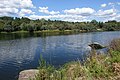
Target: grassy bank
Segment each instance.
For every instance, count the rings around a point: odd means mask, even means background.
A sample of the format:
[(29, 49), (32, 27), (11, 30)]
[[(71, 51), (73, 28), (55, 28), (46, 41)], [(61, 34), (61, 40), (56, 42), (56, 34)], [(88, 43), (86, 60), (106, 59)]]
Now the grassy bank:
[(110, 43), (109, 50), (108, 54), (97, 54), (95, 50), (91, 52), (91, 55), (87, 58), (83, 64), (80, 63), (80, 61), (71, 62), (66, 64), (60, 68), (59, 69), (55, 69), (53, 66), (47, 65), (45, 61), (41, 58), (40, 63), (40, 65), (38, 69), (39, 69), (39, 75), (38, 73), (35, 79), (36, 80), (120, 80), (120, 39), (115, 39), (117, 40), (114, 40)]
[[(17, 34), (22, 33), (48, 33), (61, 32), (75, 32), (79, 33), (77, 32), (82, 33), (87, 32), (89, 31), (81, 30), (48, 30), (36, 31), (31, 32), (27, 31), (25, 31), (21, 30), (21, 31), (7, 32), (0, 32), (1, 33), (6, 33), (4, 34), (11, 33), (19, 33)], [(95, 32), (102, 32), (102, 30), (98, 30)]]
[[(20, 31), (8, 32), (2, 32), (0, 33), (6, 34), (11, 33), (15, 33), (19, 34), (24, 33), (53, 33), (66, 32), (76, 32), (73, 30), (66, 30), (62, 31), (58, 30), (44, 30), (40, 31), (36, 31), (32, 32), (26, 31)], [(80, 32), (80, 31), (79, 30), (79, 32)]]

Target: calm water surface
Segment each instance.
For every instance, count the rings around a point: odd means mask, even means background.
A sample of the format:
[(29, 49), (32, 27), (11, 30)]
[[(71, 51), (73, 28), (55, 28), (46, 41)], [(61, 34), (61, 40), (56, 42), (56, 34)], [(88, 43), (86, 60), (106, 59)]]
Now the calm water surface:
[(54, 65), (55, 66), (59, 66), (67, 62), (80, 59), (81, 60), (85, 58), (85, 55), (88, 51), (88, 47), (87, 49), (88, 44), (92, 43), (93, 42), (98, 42), (102, 44), (107, 46), (111, 40), (116, 38), (120, 38), (120, 31), (115, 31), (117, 32), (100, 32), (84, 33), (67, 35), (63, 35), (55, 34), (55, 36), (47, 34), (50, 36), (46, 36), (46, 34), (8, 34), (0, 34), (0, 80), (17, 80), (18, 76), (18, 73), (22, 70), (34, 68), (38, 67), (38, 62), (40, 55), (41, 54), (42, 54), (44, 59), (50, 64)]

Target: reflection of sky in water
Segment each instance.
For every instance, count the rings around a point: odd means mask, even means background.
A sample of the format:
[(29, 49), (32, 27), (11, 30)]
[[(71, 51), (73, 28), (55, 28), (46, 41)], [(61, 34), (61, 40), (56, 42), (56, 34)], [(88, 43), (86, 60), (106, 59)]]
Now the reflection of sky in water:
[[(93, 42), (98, 42), (104, 45), (108, 45), (109, 41), (110, 41), (114, 38), (119, 37), (120, 32), (108, 32), (104, 34), (104, 32), (100, 32), (96, 33), (83, 33), (76, 35), (60, 36), (53, 36), (41, 38), (34, 38), (18, 39), (14, 40), (2, 41), (0, 43), (0, 65), (3, 61), (4, 64), (4, 61), (9, 60), (7, 61), (12, 60), (13, 60), (19, 63), (23, 62), (25, 60), (29, 61), (33, 60), (36, 55), (41, 54), (45, 55), (44, 57), (50, 57), (46, 55), (49, 55), (51, 54), (54, 57), (58, 56), (59, 58), (59, 55), (63, 55), (63, 53), (65, 53), (64, 56), (67, 55), (69, 57), (70, 55), (74, 56), (74, 54), (78, 54), (76, 55), (83, 54), (87, 49), (88, 51), (88, 44), (92, 43)], [(57, 54), (58, 53), (60, 54)]]
[[(10, 75), (10, 72), (8, 73), (4, 73), (4, 71), (9, 71), (8, 69), (12, 70), (10, 71), (15, 74), (14, 75), (18, 74), (19, 71), (23, 69), (34, 68), (36, 68), (38, 65), (38, 60), (40, 56), (40, 54), (42, 54), (44, 59), (51, 64), (55, 65), (56, 66), (63, 64), (66, 62), (73, 60), (81, 59), (84, 58), (86, 52), (89, 52), (88, 48), (89, 50), (88, 44), (92, 43), (93, 42), (98, 42), (106, 46), (107, 46), (110, 41), (115, 38), (120, 38), (120, 32), (99, 32), (97, 33), (82, 33), (75, 35), (56, 36), (40, 37), (33, 38), (35, 37), (20, 39), (12, 40), (0, 41), (0, 74), (3, 74)], [(0, 80), (5, 80), (0, 77)], [(7, 80), (9, 80), (12, 78), (7, 78)], [(13, 72), (17, 72), (15, 73)]]
[(8, 59), (9, 60), (13, 59), (17, 61), (15, 62), (19, 61), (20, 62), (25, 59), (28, 60), (30, 60), (34, 58), (34, 54), (32, 53), (35, 53), (36, 45), (33, 44), (36, 43), (34, 39), (26, 40), (28, 39), (24, 40), (26, 39), (22, 39), (20, 40), (14, 40), (2, 42), (0, 44), (3, 46), (0, 46), (0, 60), (2, 61)]

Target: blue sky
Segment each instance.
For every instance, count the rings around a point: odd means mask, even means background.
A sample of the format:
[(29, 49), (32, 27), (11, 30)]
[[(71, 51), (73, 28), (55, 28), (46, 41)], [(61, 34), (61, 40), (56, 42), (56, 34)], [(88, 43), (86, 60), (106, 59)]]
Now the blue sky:
[(14, 16), (21, 17), (27, 17), (31, 19), (40, 19), (42, 18), (56, 20), (60, 20), (76, 22), (79, 21), (79, 22), (86, 21), (91, 21), (93, 19), (97, 19), (95, 20), (102, 21), (115, 20), (120, 21), (120, 0), (3, 0), (1, 1), (0, 2), (0, 16), (11, 16), (16, 17)]

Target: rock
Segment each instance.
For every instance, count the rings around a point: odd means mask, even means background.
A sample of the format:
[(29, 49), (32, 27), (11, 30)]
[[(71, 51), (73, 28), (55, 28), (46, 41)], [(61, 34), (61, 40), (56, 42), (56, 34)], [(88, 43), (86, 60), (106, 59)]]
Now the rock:
[(29, 70), (25, 70), (20, 72), (19, 75), (19, 79), (17, 80), (31, 80), (29, 79), (33, 80), (35, 77), (39, 72), (39, 70), (35, 69), (31, 69)]
[(101, 49), (106, 47), (96, 42), (93, 43), (89, 45), (92, 49)]

